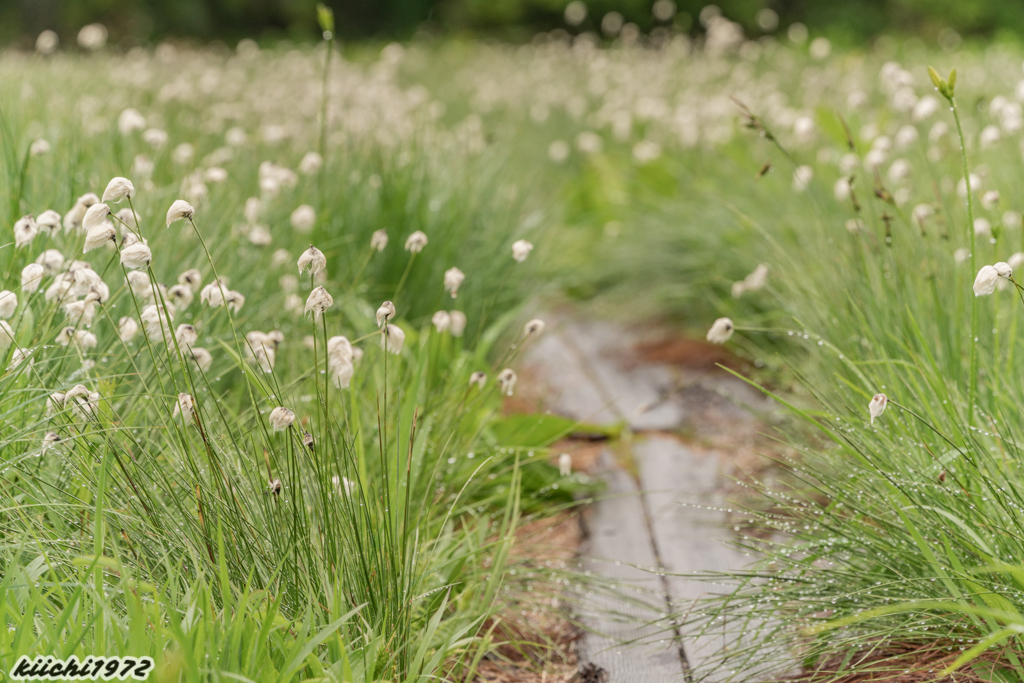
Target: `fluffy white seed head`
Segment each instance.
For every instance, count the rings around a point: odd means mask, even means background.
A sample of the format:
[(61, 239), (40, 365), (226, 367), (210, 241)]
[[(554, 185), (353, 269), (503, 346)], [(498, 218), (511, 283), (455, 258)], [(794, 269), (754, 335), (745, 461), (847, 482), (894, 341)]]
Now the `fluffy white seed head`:
[(377, 309), (376, 318), (378, 326), (379, 327), (383, 326), (385, 322), (392, 320), (396, 314), (396, 310), (394, 304), (390, 301), (386, 301)]
[(148, 246), (139, 242), (126, 247), (121, 250), (120, 261), (125, 267), (133, 269), (145, 269), (149, 267), (152, 260), (152, 253)]
[(60, 251), (53, 249), (48, 249), (38, 256), (35, 262), (43, 267), (48, 275), (52, 275), (60, 271), (64, 264), (64, 258)]
[(106, 224), (111, 213), (109, 206), (103, 203), (98, 203), (89, 207), (84, 214), (82, 221), (82, 227), (87, 231), (93, 228)]
[(388, 233), (383, 229), (378, 229), (371, 235), (371, 250), (375, 250), (381, 252), (386, 248), (389, 241)]
[(456, 337), (461, 337), (464, 333), (467, 323), (467, 319), (464, 313), (460, 311), (450, 311), (449, 313), (451, 325), (450, 330), (451, 334)]
[(37, 291), (46, 272), (43, 266), (36, 263), (32, 263), (23, 268), (21, 274), (21, 287), (23, 291), (30, 293)]
[(0, 293), (0, 319), (8, 319), (12, 317), (17, 309), (18, 301), (15, 293), (7, 290), (2, 290)]
[(225, 295), (225, 299), (226, 307), (232, 312), (237, 313), (243, 306), (246, 299), (240, 292), (233, 290), (228, 290)]
[(497, 378), (502, 393), (509, 396), (513, 395), (514, 386), (517, 380), (517, 374), (511, 369), (508, 368), (504, 369), (498, 374)]
[(118, 330), (120, 340), (127, 343), (131, 341), (136, 335), (139, 329), (138, 323), (133, 318), (126, 316), (119, 319)]
[(885, 411), (888, 401), (887, 395), (879, 393), (873, 396), (873, 397), (869, 403), (869, 410), (870, 420), (872, 424), (875, 418), (879, 417)]
[(95, 348), (98, 342), (96, 335), (86, 330), (79, 330), (74, 333), (73, 341), (78, 347), (84, 350)]
[(309, 175), (317, 172), (323, 165), (323, 158), (319, 153), (311, 151), (306, 153), (300, 161), (298, 165), (298, 171), (304, 175)]
[(185, 355), (190, 358), (203, 373), (208, 372), (212, 365), (213, 359), (212, 355), (207, 349), (199, 347), (192, 347)]
[(311, 231), (315, 225), (316, 219), (316, 213), (314, 207), (304, 204), (296, 208), (290, 215), (290, 221), (292, 226), (297, 232), (305, 234)]
[(216, 280), (203, 287), (200, 292), (200, 302), (207, 305), (211, 308), (217, 308), (224, 305), (224, 299), (227, 292), (227, 288), (221, 286)]
[(131, 199), (135, 197), (135, 190), (133, 184), (129, 179), (122, 177), (114, 177), (109, 182), (103, 194), (102, 199), (103, 202), (113, 201), (118, 202), (126, 198)]
[(52, 209), (47, 209), (40, 214), (36, 219), (36, 224), (39, 230), (48, 234), (54, 234), (61, 225), (61, 215)]
[(405, 332), (397, 325), (393, 324), (389, 324), (386, 329), (386, 334), (382, 335), (381, 343), (383, 348), (392, 353), (397, 354), (401, 353), (406, 337)]
[(530, 253), (534, 249), (533, 244), (526, 240), (516, 240), (512, 246), (512, 251), (514, 260), (521, 263), (526, 261)]
[(572, 471), (572, 458), (570, 454), (566, 453), (559, 454), (558, 463), (560, 476), (566, 477), (571, 475)]
[(107, 244), (116, 242), (116, 230), (111, 222), (103, 222), (88, 229), (86, 239), (84, 244), (83, 253), (86, 253)]
[(183, 310), (188, 308), (193, 301), (194, 295), (190, 287), (186, 285), (177, 284), (170, 287), (167, 291), (167, 297), (175, 306)]
[(993, 265), (993, 266), (1000, 278), (1010, 279), (1013, 273), (1013, 269), (1008, 263), (1004, 262), (999, 262)]
[(175, 337), (179, 345), (187, 347), (193, 346), (196, 342), (198, 338), (197, 332), (194, 326), (190, 324), (180, 324), (175, 331)]
[(143, 130), (146, 126), (146, 121), (143, 115), (137, 109), (131, 108), (127, 108), (120, 113), (118, 120), (118, 128), (122, 135), (127, 135), (137, 130)]
[(469, 380), (469, 384), (471, 387), (475, 385), (482, 390), (486, 384), (487, 376), (485, 372), (481, 371), (477, 371), (472, 373)]
[(292, 425), (295, 419), (295, 415), (293, 411), (280, 406), (277, 406), (271, 412), (269, 418), (269, 422), (275, 432), (282, 431)]
[(437, 311), (432, 317), (431, 321), (438, 333), (444, 333), (451, 327), (451, 317), (447, 311)]
[(524, 336), (527, 337), (538, 335), (544, 330), (545, 324), (543, 320), (537, 319), (533, 319), (526, 323), (524, 327)]
[(985, 296), (990, 295), (995, 291), (999, 278), (999, 273), (995, 267), (990, 265), (985, 265), (979, 271), (973, 285), (973, 289), (975, 296)]
[(191, 269), (179, 274), (178, 281), (179, 284), (188, 286), (193, 292), (197, 292), (201, 288), (202, 280), (201, 273), (196, 269)]
[(321, 314), (333, 305), (333, 299), (324, 287), (318, 286), (312, 290), (307, 299), (304, 310), (305, 315), (313, 314), (314, 320), (318, 319)]
[(421, 231), (416, 231), (407, 238), (405, 245), (405, 250), (415, 254), (421, 252), (428, 242), (426, 234)]
[(62, 346), (68, 346), (74, 338), (76, 328), (72, 326), (67, 326), (62, 328), (55, 338), (56, 343)]
[(172, 417), (177, 417), (179, 414), (186, 418), (194, 417), (195, 413), (195, 401), (191, 394), (185, 393), (179, 393), (178, 397), (176, 401)]
[(722, 344), (730, 339), (734, 331), (734, 325), (731, 319), (722, 317), (716, 320), (708, 332), (706, 337), (707, 341), (716, 344)]
[(16, 249), (30, 244), (38, 233), (37, 223), (32, 215), (26, 215), (16, 221), (13, 228)]
[(452, 298), (456, 298), (458, 290), (465, 278), (464, 273), (456, 267), (454, 267), (447, 270), (444, 274), (444, 288), (451, 293)]
[(326, 258), (324, 254), (314, 246), (310, 245), (310, 247), (301, 254), (297, 262), (299, 273), (301, 274), (305, 271), (314, 276), (325, 270), (326, 266)]
[(169, 226), (178, 220), (187, 219), (191, 220), (194, 216), (195, 211), (192, 205), (186, 201), (181, 199), (177, 199), (172, 203), (167, 212), (166, 217), (166, 225)]

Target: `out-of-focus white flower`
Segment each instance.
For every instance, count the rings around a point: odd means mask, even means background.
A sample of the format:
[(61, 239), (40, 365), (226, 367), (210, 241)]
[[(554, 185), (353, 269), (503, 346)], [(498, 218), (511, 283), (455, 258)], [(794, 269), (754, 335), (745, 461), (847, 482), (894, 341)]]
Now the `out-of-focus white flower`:
[(65, 347), (69, 345), (74, 338), (76, 328), (72, 326), (67, 326), (62, 328), (55, 338), (56, 343)]
[(485, 385), (487, 380), (487, 376), (485, 372), (480, 371), (476, 371), (471, 374), (469, 381), (469, 386), (471, 387), (475, 385), (482, 390)]
[(246, 144), (247, 138), (247, 134), (242, 128), (235, 126), (227, 130), (225, 134), (225, 140), (227, 144), (233, 147), (239, 147)]
[(72, 209), (65, 214), (63, 221), (65, 232), (82, 226), (85, 215), (88, 209), (97, 204), (100, 200), (98, 196), (93, 193), (86, 193), (78, 198)]
[(456, 298), (458, 290), (465, 278), (464, 274), (458, 267), (454, 267), (447, 270), (444, 274), (444, 288), (451, 293), (452, 298)]
[(312, 206), (304, 204), (297, 207), (290, 215), (290, 221), (293, 228), (300, 233), (309, 233), (313, 228), (316, 221), (316, 211)]
[(42, 138), (38, 138), (31, 143), (29, 150), (30, 156), (34, 157), (45, 154), (51, 151), (51, 146), (49, 142)]
[(426, 234), (421, 231), (414, 231), (407, 239), (405, 245), (405, 250), (415, 254), (421, 252), (428, 242)]
[(0, 293), (0, 318), (4, 319), (8, 319), (12, 317), (17, 308), (18, 302), (16, 294), (8, 290), (2, 290)]
[(716, 320), (708, 332), (706, 338), (709, 342), (716, 344), (722, 344), (730, 339), (734, 331), (734, 325), (731, 319), (723, 317)]
[(225, 303), (228, 310), (236, 313), (243, 307), (246, 299), (240, 292), (234, 290), (230, 290), (225, 293)]
[(228, 173), (223, 167), (214, 166), (206, 169), (203, 174), (203, 179), (205, 182), (216, 183), (224, 182), (228, 177)]
[(954, 253), (954, 259), (956, 264), (961, 264), (967, 261), (970, 255), (969, 251), (965, 248), (958, 248)]
[(304, 315), (313, 314), (314, 320), (317, 320), (321, 314), (333, 305), (333, 299), (324, 287), (318, 286), (312, 290), (307, 299), (304, 310)]
[(138, 323), (133, 318), (125, 316), (119, 320), (118, 329), (120, 340), (127, 343), (133, 339), (137, 333), (139, 329)]
[(262, 213), (263, 207), (262, 201), (259, 198), (251, 197), (246, 200), (243, 213), (247, 222), (250, 224), (255, 224), (259, 219)]
[(43, 267), (48, 275), (54, 274), (60, 271), (64, 264), (64, 257), (57, 249), (48, 249), (38, 256), (35, 262)]
[(56, 432), (48, 431), (42, 440), (40, 452), (44, 454), (61, 442), (61, 438)]
[(170, 287), (167, 291), (167, 297), (174, 305), (183, 310), (188, 308), (192, 302), (194, 297), (192, 290), (186, 285), (177, 284)]
[(738, 298), (748, 291), (757, 291), (763, 288), (766, 283), (769, 271), (768, 266), (764, 264), (759, 264), (744, 280), (734, 283), (732, 287), (732, 297)]
[(152, 260), (152, 253), (149, 247), (140, 242), (127, 247), (121, 250), (120, 261), (126, 268), (139, 269), (144, 269), (148, 268)]
[(295, 419), (295, 415), (293, 411), (280, 406), (273, 408), (269, 416), (269, 422), (275, 432), (282, 431), (286, 429), (292, 425)]
[(467, 322), (465, 314), (460, 311), (449, 311), (450, 321), (450, 332), (455, 337), (461, 337), (465, 330)]
[(300, 256), (297, 262), (298, 269), (300, 274), (307, 270), (310, 275), (314, 276), (323, 271), (326, 267), (326, 258), (324, 254), (314, 246), (310, 245), (309, 249), (305, 250)]
[(977, 274), (973, 287), (975, 296), (983, 296), (990, 295), (995, 291), (999, 277), (998, 271), (992, 265), (984, 265)]
[(919, 132), (914, 126), (908, 125), (903, 125), (897, 132), (894, 141), (896, 149), (901, 150), (905, 150), (915, 143), (919, 138)]
[(976, 235), (991, 235), (992, 230), (991, 227), (991, 223), (986, 218), (981, 217), (974, 219), (974, 231)]
[(1000, 193), (996, 190), (991, 190), (982, 194), (981, 200), (982, 206), (987, 210), (991, 211), (997, 206), (1000, 200)]
[(123, 135), (128, 135), (137, 130), (143, 130), (146, 125), (146, 121), (142, 114), (137, 110), (133, 108), (127, 108), (121, 112), (118, 118), (118, 126), (119, 132)]
[(565, 140), (556, 140), (551, 142), (548, 148), (548, 156), (551, 161), (555, 163), (563, 163), (568, 157), (570, 153), (570, 146)]
[(0, 320), (0, 351), (4, 351), (14, 342), (14, 332), (10, 325), (5, 320)]
[[(968, 176), (970, 187), (973, 192), (978, 192), (981, 188), (981, 180), (979, 176), (971, 172)], [(965, 200), (967, 196), (967, 184), (964, 179), (960, 178), (956, 190), (958, 197)]]
[(881, 416), (884, 412), (888, 402), (887, 395), (879, 393), (879, 394), (874, 395), (869, 404), (869, 410), (870, 420), (872, 424), (875, 418)]
[(792, 187), (795, 191), (802, 192), (806, 190), (813, 178), (814, 172), (812, 167), (805, 165), (796, 168), (793, 175)]
[(512, 396), (515, 384), (517, 380), (517, 375), (512, 369), (506, 368), (499, 373), (497, 377), (501, 392), (506, 395)]
[(132, 199), (135, 194), (135, 190), (131, 181), (123, 177), (114, 177), (109, 182), (103, 194), (102, 199), (103, 202), (111, 201), (118, 202), (125, 198)]
[(835, 199), (839, 202), (843, 202), (850, 198), (852, 188), (849, 179), (846, 177), (841, 177), (836, 180), (833, 189)]
[(375, 250), (381, 252), (385, 249), (388, 243), (389, 239), (387, 232), (383, 229), (378, 229), (371, 235), (371, 245), (370, 243), (371, 250)]
[(514, 260), (518, 262), (525, 262), (533, 248), (533, 244), (526, 240), (517, 240), (512, 245), (512, 251)]
[(61, 221), (61, 216), (55, 210), (49, 209), (42, 212), (36, 220), (36, 225), (39, 230), (48, 234), (53, 234), (60, 227)]
[(931, 95), (925, 95), (918, 100), (912, 111), (912, 121), (919, 122), (931, 117), (940, 109), (941, 105), (938, 99)]
[(896, 159), (893, 162), (888, 171), (887, 176), (891, 184), (898, 184), (906, 179), (910, 175), (911, 169), (910, 163), (904, 159)]
[(83, 253), (86, 253), (102, 246), (109, 242), (116, 242), (116, 230), (111, 222), (103, 222), (88, 229), (86, 239), (84, 244)]
[(24, 216), (15, 222), (13, 229), (16, 248), (20, 248), (31, 243), (37, 234), (38, 230), (36, 222), (33, 216), (29, 214)]
[(24, 267), (21, 272), (21, 287), (23, 291), (30, 293), (37, 291), (40, 286), (42, 279), (45, 275), (45, 269), (41, 264), (33, 263)]
[(396, 354), (400, 354), (404, 344), (406, 336), (404, 331), (397, 325), (389, 323), (386, 334), (382, 335), (381, 343), (383, 348), (392, 353)]
[(994, 125), (989, 125), (983, 129), (979, 135), (979, 145), (984, 149), (995, 145), (1001, 137), (1001, 132), (998, 126)]
[(332, 483), (335, 489), (338, 490), (339, 494), (343, 492), (345, 496), (350, 496), (357, 488), (357, 483), (345, 477), (339, 477), (337, 474), (332, 477)]
[(1008, 263), (1004, 262), (998, 262), (993, 266), (1000, 278), (1010, 279), (1012, 277), (1013, 269)]
[(432, 317), (431, 321), (438, 333), (444, 333), (450, 328), (451, 322), (451, 318), (447, 311), (437, 311)]
[(1007, 259), (1008, 265), (1014, 270), (1018, 270), (1024, 266), (1024, 252), (1016, 252)]
[(1004, 226), (1009, 229), (1017, 229), (1021, 227), (1022, 223), (1022, 218), (1020, 213), (1012, 210), (1006, 210), (1002, 216), (1002, 222)]
[(38, 36), (35, 43), (35, 48), (38, 53), (45, 55), (51, 54), (56, 51), (59, 45), (59, 37), (57, 33), (48, 29), (41, 32)]
[(195, 416), (195, 400), (189, 393), (179, 393), (172, 415), (172, 418), (178, 416), (179, 414), (186, 418)]
[(376, 318), (378, 326), (379, 327), (383, 326), (385, 322), (392, 320), (396, 314), (396, 310), (394, 304), (390, 301), (385, 301), (378, 309), (376, 313)]
[(885, 149), (877, 148), (873, 148), (864, 156), (864, 166), (865, 170), (872, 172), (886, 163), (888, 157), (888, 153)]
[(201, 273), (196, 269), (190, 269), (178, 275), (178, 283), (189, 287), (194, 292), (198, 291), (201, 287), (202, 279)]
[(540, 334), (545, 329), (545, 324), (543, 320), (539, 319), (532, 319), (525, 324), (523, 332), (525, 337), (529, 337)]
[(662, 153), (661, 146), (654, 141), (645, 139), (638, 142), (633, 146), (632, 155), (634, 160), (637, 164), (642, 165), (649, 163), (659, 158)]
[(172, 151), (171, 156), (173, 162), (181, 166), (185, 166), (191, 163), (195, 156), (194, 147), (188, 143), (181, 143)]
[(167, 226), (174, 222), (184, 219), (193, 219), (195, 210), (192, 205), (183, 199), (178, 199), (173, 202), (169, 208), (166, 215), (166, 222)]
[(161, 129), (153, 128), (149, 128), (144, 131), (141, 138), (154, 149), (160, 149), (169, 141), (169, 136), (167, 132)]
[(571, 476), (572, 471), (572, 459), (570, 454), (566, 453), (561, 453), (558, 459), (559, 474), (563, 477)]
[(922, 229), (926, 220), (934, 214), (934, 209), (931, 205), (925, 204), (919, 204), (913, 209), (912, 214), (914, 219), (918, 224)]
[(279, 479), (275, 478), (268, 481), (268, 491), (274, 495), (274, 496), (278, 496), (281, 492), (283, 487), (282, 483)]
[(306, 176), (317, 172), (323, 165), (323, 158), (319, 153), (310, 151), (306, 153), (300, 161), (298, 167), (298, 171)]
[(213, 359), (212, 355), (207, 349), (199, 347), (191, 347), (186, 354), (196, 365), (203, 373), (208, 372), (212, 365)]

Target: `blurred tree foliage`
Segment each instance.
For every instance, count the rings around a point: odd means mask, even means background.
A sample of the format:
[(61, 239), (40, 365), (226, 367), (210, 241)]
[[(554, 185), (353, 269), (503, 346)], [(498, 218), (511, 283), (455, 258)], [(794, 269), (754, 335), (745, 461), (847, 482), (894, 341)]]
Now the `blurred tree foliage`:
[[(231, 42), (243, 37), (308, 39), (316, 36), (315, 0), (0, 0), (0, 44), (30, 45), (37, 33), (48, 28), (58, 31), (65, 45), (71, 45), (80, 26), (99, 21), (108, 27), (113, 42), (124, 45), (149, 42), (171, 36), (202, 41), (220, 39)], [(759, 9), (770, 8), (778, 14), (782, 29), (795, 21), (845, 42), (854, 42), (887, 32), (912, 33), (932, 38), (950, 27), (962, 35), (1024, 35), (1024, 2), (1018, 0), (735, 0), (717, 1), (725, 16), (742, 24), (751, 36), (761, 35), (755, 17)], [(327, 0), (337, 16), (339, 36), (349, 38), (407, 38), (421, 29), (436, 32), (469, 32), (523, 40), (537, 31), (565, 27), (563, 12), (569, 0)], [(589, 0), (586, 18), (578, 30), (599, 30), (602, 16), (614, 10), (645, 31), (660, 23), (652, 15), (653, 0)], [(674, 0), (677, 11), (672, 22), (679, 31), (699, 31), (698, 15), (706, 3), (699, 0)]]

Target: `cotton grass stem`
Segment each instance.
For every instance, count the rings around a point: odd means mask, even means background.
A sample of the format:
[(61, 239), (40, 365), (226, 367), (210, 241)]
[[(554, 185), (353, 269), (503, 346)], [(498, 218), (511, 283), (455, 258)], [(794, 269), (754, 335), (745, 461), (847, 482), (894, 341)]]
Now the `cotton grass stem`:
[[(967, 190), (967, 201), (970, 273), (977, 273), (976, 238), (974, 227), (973, 194), (974, 189), (971, 184), (966, 151), (966, 145), (955, 96), (950, 92), (948, 98), (955, 120), (961, 153), (962, 171)], [(977, 347), (979, 334), (979, 304), (976, 297), (971, 297), (970, 359), (968, 385), (968, 424), (973, 427), (974, 421), (974, 413), (977, 395), (978, 353)]]

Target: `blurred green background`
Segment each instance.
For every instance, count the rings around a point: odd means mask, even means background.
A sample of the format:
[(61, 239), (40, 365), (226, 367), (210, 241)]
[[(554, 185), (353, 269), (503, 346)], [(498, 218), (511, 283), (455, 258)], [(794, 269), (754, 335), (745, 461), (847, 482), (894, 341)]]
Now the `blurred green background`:
[[(35, 36), (44, 29), (56, 30), (65, 46), (72, 45), (79, 27), (96, 21), (109, 28), (112, 44), (123, 46), (148, 43), (170, 37), (205, 41), (221, 39), (230, 43), (244, 37), (303, 40), (316, 37), (315, 0), (0, 0), (0, 44), (30, 47)], [(525, 41), (537, 32), (558, 28), (599, 31), (602, 17), (613, 10), (645, 32), (660, 25), (672, 25), (677, 31), (699, 31), (699, 16), (706, 3), (695, 0), (663, 0), (658, 19), (652, 11), (656, 0), (593, 0), (586, 3), (586, 17), (578, 27), (569, 27), (564, 19), (568, 0), (328, 0), (338, 19), (338, 34), (344, 38), (406, 39), (421, 31), (433, 34), (465, 33)], [(861, 41), (886, 32), (938, 37), (952, 29), (960, 36), (1011, 39), (1024, 35), (1024, 0), (722, 0), (718, 5), (726, 17), (743, 25), (749, 37), (773, 31), (757, 24), (757, 11), (767, 8), (777, 13), (779, 30), (798, 21), (842, 44)]]

